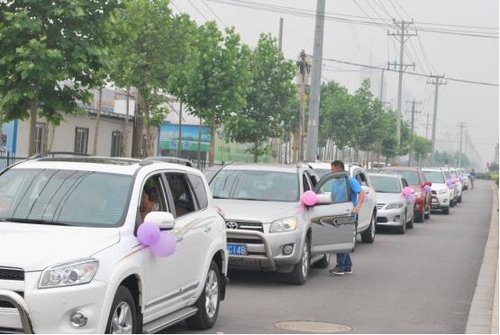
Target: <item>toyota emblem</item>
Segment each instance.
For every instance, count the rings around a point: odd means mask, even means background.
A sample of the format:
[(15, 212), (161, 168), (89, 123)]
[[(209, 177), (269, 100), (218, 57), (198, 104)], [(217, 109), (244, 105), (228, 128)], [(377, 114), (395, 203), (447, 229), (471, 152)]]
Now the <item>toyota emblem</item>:
[(239, 226), (237, 222), (226, 222), (226, 225), (227, 229), (238, 229)]

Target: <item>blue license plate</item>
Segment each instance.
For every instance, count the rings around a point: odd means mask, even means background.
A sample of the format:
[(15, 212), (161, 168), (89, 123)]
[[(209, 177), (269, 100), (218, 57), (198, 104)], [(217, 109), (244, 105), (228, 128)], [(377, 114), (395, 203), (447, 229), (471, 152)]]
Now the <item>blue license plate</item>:
[(247, 246), (244, 244), (236, 244), (228, 243), (227, 246), (227, 250), (228, 248), (229, 255), (247, 255)]

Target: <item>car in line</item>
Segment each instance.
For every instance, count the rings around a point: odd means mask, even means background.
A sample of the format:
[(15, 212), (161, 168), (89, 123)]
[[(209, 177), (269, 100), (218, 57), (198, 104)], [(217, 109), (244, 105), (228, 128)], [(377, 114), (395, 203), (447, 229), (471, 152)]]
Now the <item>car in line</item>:
[[(185, 319), (188, 326), (194, 329), (208, 329), (216, 322), (220, 304), (225, 295), (228, 259), (225, 222), (215, 206), (207, 183), (201, 171), (186, 166), (149, 160), (144, 161), (118, 158), (69, 156), (61, 157), (38, 156), (9, 167), (0, 174), (0, 332), (55, 333), (127, 333), (154, 332)], [(155, 253), (154, 245), (141, 243), (138, 232), (142, 224), (141, 214), (145, 215), (144, 221), (157, 227), (162, 250)], [(143, 211), (146, 191), (150, 202), (155, 202), (151, 212)], [(176, 210), (179, 205), (188, 209), (180, 216)]]
[(398, 174), (404, 177), (409, 186), (413, 189), (416, 198), (414, 206), (415, 218), (415, 222), (424, 222), (425, 219), (429, 219), (431, 214), (431, 205), (432, 197), (431, 192), (425, 192), (424, 187), (427, 185), (431, 187), (432, 183), (426, 180), (425, 175), (420, 167), (411, 167), (394, 166), (390, 167), (381, 168), (380, 173), (385, 173)]
[(450, 207), (455, 207), (460, 201), (461, 203), (461, 183), (458, 183), (456, 179), (456, 175), (452, 172), (450, 168), (446, 167), (442, 167), (441, 169), (444, 173), (446, 182), (452, 190), (452, 195), (450, 201)]
[(454, 194), (454, 190), (449, 188), (446, 182), (446, 177), (444, 173), (441, 168), (422, 168), (423, 171), (426, 177), (426, 179), (432, 183), (431, 188), (432, 199), (431, 202), (431, 211), (440, 211), (444, 214), (448, 215), (450, 212), (451, 202), (453, 198)]
[[(358, 216), (358, 223), (356, 229), (357, 234), (360, 234), (362, 243), (374, 243), (376, 233), (377, 203), (377, 195), (372, 183), (365, 169), (359, 163), (344, 163), (345, 170), (360, 183), (362, 188), (365, 193), (365, 199)], [(317, 172), (320, 177), (321, 177), (331, 172), (331, 164), (324, 162), (309, 162), (308, 165)]]
[[(351, 211), (353, 207), (348, 190), (348, 174), (344, 172), (335, 174), (331, 173), (319, 179), (315, 171), (305, 164), (290, 165), (278, 164), (230, 164), (222, 167), (209, 183), (216, 205), (220, 207), (226, 219), (227, 239), (229, 254), (229, 268), (275, 272), (284, 273), (289, 283), (302, 286), (308, 279), (311, 265), (321, 268), (329, 267), (330, 254), (352, 250), (355, 238), (355, 218)], [(345, 187), (345, 199), (332, 201), (331, 192), (333, 183), (342, 183)], [(309, 205), (301, 199), (306, 192), (315, 192), (320, 200), (316, 205)]]
[(369, 174), (377, 194), (378, 203), (377, 204), (378, 213), (377, 218), (377, 227), (385, 226), (386, 227), (396, 228), (399, 233), (405, 234), (407, 228), (412, 230), (414, 221), (414, 205), (406, 199), (402, 194), (404, 188), (409, 186), (404, 177), (396, 174), (384, 174), (379, 173), (375, 174)]

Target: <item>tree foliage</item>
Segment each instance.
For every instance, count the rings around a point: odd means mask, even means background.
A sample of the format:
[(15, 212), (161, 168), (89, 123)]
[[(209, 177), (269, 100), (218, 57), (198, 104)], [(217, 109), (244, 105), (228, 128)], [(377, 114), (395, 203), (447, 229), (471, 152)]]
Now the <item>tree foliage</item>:
[(246, 98), (246, 105), (231, 116), (225, 125), (225, 131), (230, 139), (241, 143), (249, 142), (255, 144), (250, 150), (254, 155), (254, 162), (266, 150), (265, 143), (270, 137), (282, 137), (284, 126), (291, 118), (294, 112), (293, 105), (296, 98), (296, 88), (293, 82), (295, 67), (291, 61), (286, 60), (277, 46), (276, 40), (269, 35), (262, 34), (255, 49), (251, 53), (249, 60), (249, 67), (251, 71), (251, 79)]

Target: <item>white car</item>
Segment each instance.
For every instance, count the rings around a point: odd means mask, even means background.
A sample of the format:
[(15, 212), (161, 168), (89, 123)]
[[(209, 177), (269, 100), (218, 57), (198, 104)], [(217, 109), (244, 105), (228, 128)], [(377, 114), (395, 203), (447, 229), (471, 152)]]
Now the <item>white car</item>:
[[(369, 177), (364, 168), (358, 164), (354, 163), (344, 163), (345, 170), (360, 183), (362, 188), (366, 195), (365, 198), (364, 203), (361, 207), (358, 217), (357, 233), (361, 235), (362, 242), (367, 243), (373, 243), (375, 238), (375, 229), (377, 217), (377, 194)], [(311, 162), (307, 164), (321, 177), (331, 172), (331, 164), (324, 162)]]
[(450, 189), (447, 185), (446, 181), (446, 177), (443, 171), (439, 168), (424, 168), (423, 171), (426, 177), (427, 181), (432, 182), (431, 189), (432, 198), (431, 203), (431, 211), (440, 210), (443, 214), (448, 214), (451, 206), (451, 202), (454, 196), (454, 189)]
[(414, 204), (405, 199), (402, 195), (403, 189), (409, 186), (405, 178), (400, 175), (390, 174), (369, 174), (371, 180), (377, 193), (378, 202), (377, 206), (378, 210), (377, 222), (377, 226), (396, 227), (399, 233), (403, 234), (406, 232), (406, 228), (413, 229), (414, 217)]
[[(125, 333), (154, 332), (186, 318), (188, 326), (197, 329), (209, 329), (217, 319), (220, 301), (224, 299), (228, 259), (224, 219), (215, 208), (207, 182), (200, 171), (186, 166), (162, 162), (77, 156), (61, 158), (38, 158), (25, 161), (4, 170), (0, 176), (0, 332), (71, 333)], [(152, 248), (138, 242), (137, 232), (144, 214), (145, 220), (158, 225), (164, 237), (170, 234), (175, 250), (169, 257), (156, 256)], [(148, 213), (143, 212), (144, 191), (154, 203), (154, 210)]]

